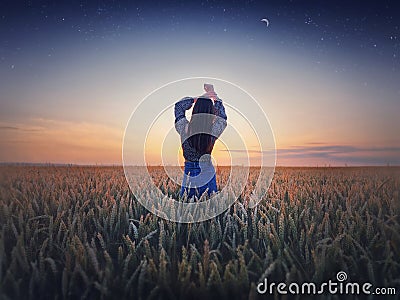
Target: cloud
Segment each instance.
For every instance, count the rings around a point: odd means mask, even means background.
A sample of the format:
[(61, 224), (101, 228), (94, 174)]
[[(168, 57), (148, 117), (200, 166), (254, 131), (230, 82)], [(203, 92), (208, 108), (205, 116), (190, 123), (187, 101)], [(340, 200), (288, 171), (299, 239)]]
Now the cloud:
[(0, 126), (0, 130), (20, 130), (20, 128), (12, 126)]
[[(400, 147), (396, 146), (382, 146), (364, 147), (348, 145), (330, 145), (323, 143), (309, 143), (304, 146), (295, 146), (288, 148), (283, 148), (277, 149), (277, 156), (278, 164), (282, 163), (286, 165), (296, 165), (300, 163), (307, 165), (318, 163), (335, 164), (377, 165), (383, 165), (388, 164), (400, 165)], [(255, 154), (270, 154), (271, 151), (250, 150), (242, 149), (234, 149), (230, 150), (220, 150), (223, 151), (228, 151), (234, 153), (247, 153), (251, 156)]]
[(327, 145), (325, 146), (297, 147), (278, 150), (278, 159), (287, 160), (287, 161), (312, 159), (317, 162), (331, 164), (367, 165), (386, 165), (384, 164), (400, 165), (400, 147), (394, 146), (376, 146), (364, 147), (344, 145)]
[(346, 145), (329, 145), (325, 146), (297, 146), (290, 148), (277, 149), (279, 153), (287, 155), (301, 153), (299, 154), (311, 153), (315, 155), (331, 155), (345, 153), (350, 153), (361, 152), (365, 153), (368, 152), (372, 153), (387, 152), (398, 152), (400, 155), (400, 147), (390, 147), (386, 146), (378, 147), (377, 146), (373, 147), (361, 147)]
[(270, 153), (274, 151), (272, 148), (270, 151), (251, 150), (241, 149), (222, 149), (219, 151), (223, 152), (236, 153), (254, 153), (259, 154), (263, 152), (266, 153)]
[(304, 144), (311, 145), (326, 145), (326, 143), (322, 142), (308, 142)]
[(0, 125), (0, 130), (24, 131), (40, 131), (44, 129), (39, 127), (34, 127), (26, 126), (22, 125), (22, 127), (20, 124), (16, 126), (8, 125)]
[(121, 159), (121, 144), (123, 132), (123, 128), (115, 128), (102, 123), (75, 122), (58, 120), (40, 119), (29, 119), (24, 122), (18, 123), (0, 124), (0, 161), (18, 161), (53, 162), (94, 163), (99, 162), (110, 163), (119, 162)]

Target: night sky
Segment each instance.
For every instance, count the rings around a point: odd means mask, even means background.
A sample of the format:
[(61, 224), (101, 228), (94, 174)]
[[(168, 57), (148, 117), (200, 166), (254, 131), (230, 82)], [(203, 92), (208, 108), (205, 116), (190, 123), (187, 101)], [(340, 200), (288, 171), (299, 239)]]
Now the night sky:
[[(286, 165), (345, 164), (367, 165), (386, 164), (400, 164), (399, 112), (400, 108), (400, 5), (395, 1), (239, 1), (228, 2), (200, 1), (191, 3), (187, 1), (106, 1), (102, 2), (70, 1), (1, 1), (0, 6), (0, 161), (66, 162), (85, 163), (120, 163), (120, 148), (124, 127), (132, 110), (142, 98), (161, 85), (171, 81), (192, 76), (208, 76), (233, 81), (254, 95), (268, 115), (275, 133), (278, 150), (278, 164)], [(269, 19), (269, 26), (261, 21), (262, 17)]]

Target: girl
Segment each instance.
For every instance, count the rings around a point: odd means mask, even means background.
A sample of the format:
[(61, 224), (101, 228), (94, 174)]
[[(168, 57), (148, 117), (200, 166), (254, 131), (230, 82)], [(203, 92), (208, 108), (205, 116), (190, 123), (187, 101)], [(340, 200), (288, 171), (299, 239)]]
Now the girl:
[[(207, 92), (203, 95), (197, 98), (189, 97), (185, 97), (175, 104), (175, 128), (180, 135), (184, 159), (185, 157), (184, 174), (180, 195), (183, 196), (186, 191), (188, 198), (195, 196), (200, 197), (206, 190), (209, 196), (213, 192), (217, 192), (215, 170), (211, 160), (211, 154), (216, 140), (222, 133), (227, 125), (227, 118), (222, 101), (215, 92), (212, 85), (206, 84), (204, 86)], [(185, 112), (191, 108), (194, 103), (191, 120), (189, 122), (185, 116)]]

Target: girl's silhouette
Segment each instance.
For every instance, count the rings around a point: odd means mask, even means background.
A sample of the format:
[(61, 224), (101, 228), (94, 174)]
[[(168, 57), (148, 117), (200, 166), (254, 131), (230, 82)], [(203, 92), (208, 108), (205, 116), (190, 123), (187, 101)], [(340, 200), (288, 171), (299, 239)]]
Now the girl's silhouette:
[[(206, 84), (204, 86), (206, 93), (198, 98), (189, 97), (185, 97), (175, 104), (175, 128), (180, 135), (184, 159), (185, 157), (184, 174), (180, 195), (182, 196), (186, 192), (189, 198), (193, 196), (199, 197), (207, 190), (209, 196), (213, 192), (217, 192), (215, 170), (211, 160), (211, 154), (216, 140), (222, 133), (227, 125), (227, 118), (222, 101), (215, 92), (212, 85)], [(185, 112), (191, 108), (194, 103), (191, 120), (186, 119)]]

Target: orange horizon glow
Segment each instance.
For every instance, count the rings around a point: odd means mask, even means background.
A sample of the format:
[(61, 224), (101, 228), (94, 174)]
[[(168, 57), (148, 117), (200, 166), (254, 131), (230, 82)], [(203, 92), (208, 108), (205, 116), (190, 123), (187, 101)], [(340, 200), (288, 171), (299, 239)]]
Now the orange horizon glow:
[[(48, 163), (121, 165), (122, 161), (122, 145), (123, 131), (118, 128), (92, 123), (78, 123), (40, 119), (35, 119), (28, 123), (12, 124), (2, 123), (0, 127), (1, 139), (0, 162)], [(381, 147), (365, 145), (359, 146), (342, 145), (330, 143), (305, 143), (287, 147), (287, 142), (277, 145), (277, 166), (318, 166), (329, 165), (333, 166), (354, 165), (370, 165), (362, 163), (362, 159), (373, 162), (378, 153), (381, 157), (395, 157), (399, 155), (399, 147)], [(215, 165), (230, 165), (231, 154), (246, 157), (245, 149), (233, 149), (232, 153), (221, 143), (217, 142), (212, 153)], [(146, 156), (146, 164), (151, 165), (163, 165), (159, 148), (154, 151), (147, 151)], [(166, 163), (170, 165), (183, 165), (183, 157), (181, 148), (177, 145), (174, 151), (176, 163)], [(260, 153), (249, 151), (250, 166), (258, 166)], [(353, 157), (359, 157), (358, 161), (352, 161), (350, 157), (346, 163), (346, 157), (349, 153)], [(383, 161), (374, 165), (397, 164)], [(339, 159), (336, 161), (325, 157), (333, 157)]]

